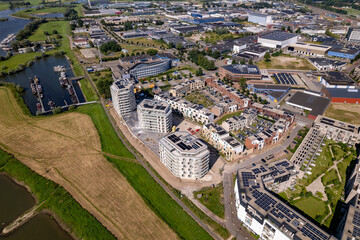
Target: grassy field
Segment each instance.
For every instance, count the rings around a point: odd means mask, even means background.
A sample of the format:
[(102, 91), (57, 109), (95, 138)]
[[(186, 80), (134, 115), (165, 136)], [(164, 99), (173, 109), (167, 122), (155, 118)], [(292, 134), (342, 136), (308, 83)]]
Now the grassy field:
[[(103, 152), (110, 152), (118, 155), (117, 160), (134, 161), (132, 155), (124, 147), (116, 135), (99, 104), (85, 106), (87, 108), (79, 108), (77, 112), (71, 112), (49, 117), (29, 117), (23, 113), (9, 89), (2, 87), (0, 91), (0, 132), (0, 146), (36, 172), (61, 185), (84, 207), (111, 231), (119, 239), (142, 239), (146, 238), (165, 239), (176, 239), (176, 234), (150, 209), (148, 205), (132, 187), (124, 176), (117, 171), (109, 161), (104, 158)], [(81, 114), (82, 111), (92, 115)]]
[(90, 83), (90, 81), (86, 78), (83, 79), (79, 81), (79, 82), (81, 86), (81, 89), (87, 101), (95, 101), (99, 100), (99, 97), (97, 96), (95, 91)]
[(202, 93), (198, 91), (190, 93), (186, 97), (185, 95), (185, 100), (186, 99), (191, 102), (202, 105), (207, 108), (211, 108), (214, 104), (209, 98)]
[(3, 61), (0, 61), (0, 69), (7, 71), (12, 69), (16, 69), (20, 63), (21, 64), (26, 65), (30, 60), (34, 60), (34, 57), (37, 56), (41, 56), (41, 53), (37, 52), (31, 52), (33, 53), (28, 53), (15, 55), (8, 59)]
[(282, 56), (275, 57), (271, 57), (271, 61), (269, 62), (265, 62), (267, 61), (263, 60), (255, 64), (260, 68), (265, 69), (287, 69), (308, 70), (315, 70), (314, 66), (310, 63), (304, 58), (299, 58), (288, 55), (280, 55)]
[(46, 31), (50, 34), (49, 37), (52, 38), (56, 36), (56, 34), (54, 35), (52, 34), (55, 29), (58, 33), (60, 35), (64, 38), (68, 37), (67, 36), (67, 31), (68, 27), (67, 25), (67, 21), (52, 21), (40, 25), (38, 29), (28, 38), (31, 41), (44, 41), (48, 38), (47, 37), (44, 33)]
[(222, 125), (220, 124), (229, 118), (236, 116), (240, 116), (243, 111), (235, 111), (237, 112), (230, 113), (223, 116), (218, 120), (215, 122), (220, 125)]
[(55, 213), (65, 225), (69, 228), (70, 232), (76, 235), (80, 239), (115, 239), (115, 237), (99, 222), (77, 202), (72, 197), (64, 188), (53, 182), (41, 176), (16, 159), (11, 155), (5, 152), (0, 149), (0, 172), (4, 172), (6, 173), (16, 180), (25, 184), (30, 188), (32, 194), (35, 195), (38, 203), (45, 201), (44, 205), (40, 208), (44, 209), (48, 209)]
[[(208, 188), (200, 190), (201, 191), (194, 192), (194, 198), (198, 199), (201, 203), (218, 216), (222, 218), (224, 218), (225, 212), (224, 204), (223, 204), (221, 199), (223, 198), (223, 188), (222, 184), (219, 186), (217, 186), (213, 188)], [(199, 195), (200, 197), (197, 196)]]
[(325, 213), (326, 209), (326, 205), (319, 199), (315, 197), (311, 196), (297, 201), (294, 204), (295, 206), (300, 209), (308, 215), (313, 218), (314, 218), (318, 215), (322, 215)]
[[(31, 18), (35, 17), (32, 15), (40, 15), (52, 13), (64, 13), (67, 8), (68, 7), (46, 7), (42, 9), (33, 8), (29, 9), (25, 9), (17, 12), (13, 14), (14, 16), (24, 18)], [(78, 12), (79, 16), (83, 15), (82, 14), (82, 7), (79, 3), (74, 9)]]
[(9, 8), (9, 4), (6, 2), (1, 2), (0, 5), (0, 11), (1, 11), (5, 10)]
[[(153, 48), (157, 48), (159, 49), (162, 45), (165, 49), (166, 47), (167, 46), (151, 39), (143, 38), (133, 38), (129, 40), (129, 42), (133, 42), (133, 44), (137, 46), (141, 46), (142, 48), (146, 47)], [(141, 45), (142, 44), (144, 45)]]
[(329, 107), (325, 113), (325, 116), (336, 119), (342, 121), (351, 123), (356, 124), (360, 124), (360, 105), (355, 104), (339, 103), (331, 103)]
[(359, 10), (352, 8), (345, 8), (343, 9), (347, 11), (347, 15), (354, 15), (352, 16), (360, 15), (360, 10)]

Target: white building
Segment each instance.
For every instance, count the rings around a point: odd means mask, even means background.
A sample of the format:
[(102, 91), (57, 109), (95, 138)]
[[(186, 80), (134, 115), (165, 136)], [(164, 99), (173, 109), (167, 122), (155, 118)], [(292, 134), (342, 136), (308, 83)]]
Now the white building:
[(156, 100), (164, 101), (168, 103), (174, 112), (183, 115), (183, 116), (191, 119), (194, 121), (204, 124), (206, 124), (214, 121), (214, 114), (208, 109), (200, 105), (196, 104), (194, 104), (186, 100), (175, 97), (172, 97), (168, 95), (170, 94), (164, 92), (154, 96)]
[(209, 166), (210, 152), (205, 144), (195, 137), (186, 132), (175, 132), (166, 136), (159, 141), (159, 147), (160, 159), (163, 164), (177, 177), (187, 179), (199, 179), (203, 177), (207, 174), (209, 170)]
[(273, 23), (272, 18), (272, 16), (270, 15), (255, 13), (249, 13), (248, 16), (248, 22), (256, 23), (259, 24), (264, 25), (268, 25)]
[(336, 71), (332, 72), (327, 72), (325, 76), (320, 76), (319, 78), (320, 82), (324, 87), (329, 88), (339, 88), (354, 89), (356, 86), (356, 82), (346, 75), (340, 72), (334, 72)]
[(234, 192), (238, 219), (243, 222), (244, 226), (261, 238), (258, 239), (277, 240), (290, 240), (294, 239), (311, 240), (323, 240), (336, 239), (314, 224), (305, 217), (277, 198), (267, 191), (267, 186), (287, 181), (289, 181), (289, 177), (297, 173), (293, 170), (295, 166), (287, 160), (279, 160), (269, 164), (261, 164), (245, 169), (239, 170), (236, 178)]
[(346, 37), (348, 40), (349, 41), (353, 42), (360, 43), (360, 28), (349, 28), (348, 32), (347, 33)]
[(139, 121), (141, 128), (147, 131), (157, 132), (162, 133), (166, 133), (170, 132), (173, 124), (172, 111), (168, 103), (161, 101), (145, 99), (138, 105), (137, 109)]
[(123, 117), (128, 117), (136, 108), (136, 104), (134, 92), (134, 87), (132, 83), (132, 82), (127, 79), (123, 79), (116, 81), (111, 85), (110, 89), (112, 98), (113, 106), (117, 113)]
[(271, 48), (280, 49), (287, 47), (288, 45), (297, 43), (298, 39), (298, 35), (290, 33), (288, 33), (284, 31), (276, 30), (277, 31), (266, 32), (268, 33), (260, 34), (258, 37), (258, 43), (261, 43), (263, 46)]
[(257, 110), (253, 108), (247, 108), (240, 116), (236, 116), (229, 118), (223, 122), (222, 122), (221, 126), (227, 131), (230, 132), (244, 129), (245, 127), (249, 127), (257, 116)]

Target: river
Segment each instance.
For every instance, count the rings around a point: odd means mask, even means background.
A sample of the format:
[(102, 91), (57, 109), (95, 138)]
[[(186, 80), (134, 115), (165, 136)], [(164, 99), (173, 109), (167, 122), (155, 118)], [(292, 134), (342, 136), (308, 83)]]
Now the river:
[[(24, 28), (25, 25), (30, 22), (30, 20), (17, 18), (10, 16), (12, 14), (18, 11), (23, 10), (21, 9), (16, 9), (12, 10), (8, 9), (6, 10), (0, 11), (0, 18), (6, 18), (9, 20), (5, 21), (1, 21), (0, 24), (0, 42), (7, 37), (8, 34), (15, 33)], [(1, 49), (0, 50), (0, 55), (5, 57), (6, 53), (6, 52)]]
[[(5, 175), (0, 174), (0, 192), (2, 193), (0, 199), (0, 230), (19, 216), (35, 204), (35, 200), (25, 187), (19, 185)], [(72, 240), (73, 238), (65, 231), (58, 224), (50, 215), (44, 213), (40, 213), (16, 230), (8, 235), (0, 237), (1, 240), (21, 240), (25, 239), (30, 240), (46, 240), (50, 239), (55, 240)]]
[[(41, 85), (44, 91), (43, 104), (46, 111), (51, 110), (47, 103), (51, 100), (58, 106), (64, 106), (67, 104), (72, 104), (71, 97), (67, 89), (61, 87), (59, 82), (59, 78), (60, 74), (53, 71), (53, 67), (58, 65), (62, 65), (66, 67), (67, 71), (66, 72), (69, 77), (73, 77), (74, 75), (72, 70), (66, 58), (62, 56), (56, 57), (52, 56), (35, 61), (33, 65), (20, 72), (0, 78), (1, 81), (16, 83), (25, 88), (25, 92), (23, 96), (26, 103), (32, 114), (35, 115), (37, 110), (36, 105), (38, 101), (36, 97), (32, 93), (30, 86), (30, 79), (34, 76), (39, 77)], [(81, 90), (78, 84), (75, 81), (73, 84), (78, 97), (80, 102), (85, 102), (85, 100)]]

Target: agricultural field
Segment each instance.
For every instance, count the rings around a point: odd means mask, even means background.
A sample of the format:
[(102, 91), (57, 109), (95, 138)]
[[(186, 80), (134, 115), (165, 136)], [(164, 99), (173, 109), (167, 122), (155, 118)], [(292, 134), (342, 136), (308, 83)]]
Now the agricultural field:
[[(0, 133), (0, 147), (13, 155), (37, 173), (59, 184), (72, 194), (75, 199), (101, 222), (119, 239), (142, 239), (146, 238), (165, 239), (176, 239), (177, 237), (173, 230), (152, 211), (137, 192), (133, 189), (124, 176), (118, 172), (104, 156), (110, 152), (117, 155), (110, 155), (118, 161), (131, 162), (136, 165), (133, 157), (120, 142), (105, 142), (103, 136), (107, 134), (111, 137), (111, 129), (101, 132), (100, 139), (96, 127), (102, 122), (94, 122), (88, 115), (75, 112), (71, 112), (48, 117), (30, 117), (25, 115), (8, 88), (0, 87), (0, 94)], [(83, 107), (82, 111), (87, 111)], [(97, 113), (93, 110), (93, 114)]]
[(315, 165), (308, 169), (303, 178), (298, 180), (294, 190), (289, 189), (279, 194), (279, 195), (305, 213), (316, 220), (320, 224), (329, 227), (333, 218), (334, 218), (337, 204), (342, 199), (347, 175), (347, 168), (356, 157), (356, 152), (353, 148), (349, 148), (346, 144), (339, 143), (329, 140), (327, 140), (320, 153), (315, 159)]
[(220, 185), (212, 188), (209, 188), (203, 189), (199, 191), (194, 192), (194, 198), (199, 200), (203, 205), (218, 216), (222, 218), (224, 218), (225, 214), (225, 210), (223, 202), (223, 187), (221, 183)]
[(207, 108), (211, 108), (214, 104), (207, 96), (200, 92), (196, 91), (196, 92), (191, 93), (186, 96), (185, 95), (185, 99), (193, 103), (199, 104), (202, 105)]
[(314, 66), (310, 63), (304, 58), (299, 58), (288, 55), (281, 55), (277, 57), (271, 57), (271, 61), (267, 62), (263, 60), (255, 64), (260, 68), (263, 69), (286, 69), (307, 70), (315, 70)]
[(342, 121), (354, 124), (360, 124), (360, 105), (355, 104), (339, 103), (331, 103), (329, 107), (325, 113), (325, 116), (336, 119)]
[(68, 25), (67, 21), (52, 21), (40, 25), (39, 27), (29, 38), (30, 41), (43, 41), (47, 40), (47, 37), (44, 32), (48, 32), (50, 34), (48, 37), (51, 38), (56, 37), (57, 34), (53, 34), (53, 32), (55, 29), (58, 33), (60, 35), (64, 38), (66, 38), (67, 37)]

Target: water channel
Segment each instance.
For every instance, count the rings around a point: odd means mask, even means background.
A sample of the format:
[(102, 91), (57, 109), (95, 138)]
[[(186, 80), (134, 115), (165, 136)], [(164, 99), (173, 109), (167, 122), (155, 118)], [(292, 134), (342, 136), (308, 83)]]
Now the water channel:
[[(6, 175), (0, 174), (0, 192), (2, 193), (0, 199), (0, 230), (19, 216), (35, 204), (35, 200), (26, 188), (16, 183)], [(25, 239), (30, 240), (46, 240), (50, 239), (55, 240), (72, 240), (73, 238), (65, 231), (58, 224), (50, 215), (44, 213), (40, 213), (16, 230), (8, 235), (0, 237), (1, 240), (21, 240)]]

